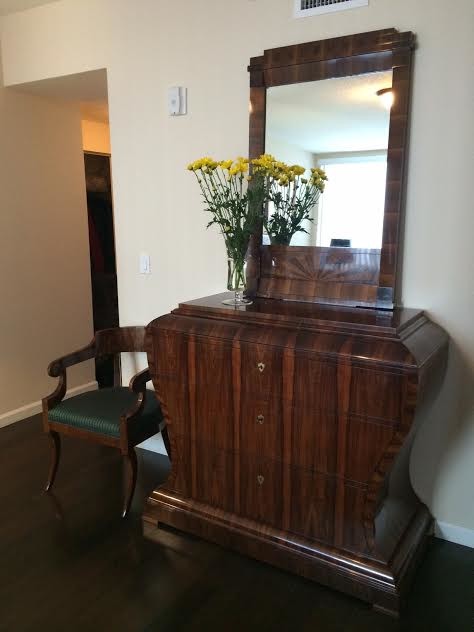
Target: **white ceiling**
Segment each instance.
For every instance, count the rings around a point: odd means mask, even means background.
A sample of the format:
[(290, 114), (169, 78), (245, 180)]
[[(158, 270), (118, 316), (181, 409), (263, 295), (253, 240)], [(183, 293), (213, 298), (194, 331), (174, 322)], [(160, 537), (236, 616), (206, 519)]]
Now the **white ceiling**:
[(363, 75), (288, 85), (270, 88), (267, 93), (267, 115), (266, 119), (267, 139), (266, 146), (271, 154), (271, 139), (274, 138), (313, 153), (336, 153), (348, 151), (365, 151), (386, 148), (388, 143), (389, 111), (384, 107), (376, 93), (381, 88), (392, 87), (392, 71), (387, 71)]
[(58, 0), (0, 0), (0, 16), (9, 14), (21, 11), (43, 5), (51, 3)]
[[(80, 104), (82, 118), (102, 122), (108, 122), (107, 77), (105, 69), (94, 71), (59, 77), (36, 82), (26, 83), (16, 87), (15, 89), (50, 98), (58, 98)], [(49, 4), (58, 0), (0, 0), (0, 16), (21, 11), (43, 5)]]
[(108, 123), (107, 73), (105, 69), (98, 70), (52, 78), (34, 82), (26, 83), (14, 87), (14, 89), (45, 97), (60, 99), (80, 104), (82, 118), (102, 122)]

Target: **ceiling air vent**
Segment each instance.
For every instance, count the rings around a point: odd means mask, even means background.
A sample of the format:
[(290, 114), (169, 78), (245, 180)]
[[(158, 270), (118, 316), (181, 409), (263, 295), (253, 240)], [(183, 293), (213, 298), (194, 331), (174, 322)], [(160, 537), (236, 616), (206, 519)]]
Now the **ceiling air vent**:
[(369, 0), (295, 0), (295, 9), (294, 13), (295, 17), (307, 17), (324, 13), (340, 11), (369, 5)]

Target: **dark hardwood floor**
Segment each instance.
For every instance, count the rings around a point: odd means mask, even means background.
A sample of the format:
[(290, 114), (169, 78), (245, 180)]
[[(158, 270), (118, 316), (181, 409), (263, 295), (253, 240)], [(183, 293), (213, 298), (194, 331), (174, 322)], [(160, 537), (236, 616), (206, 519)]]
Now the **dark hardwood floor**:
[(121, 519), (121, 459), (116, 451), (70, 439), (63, 439), (63, 453), (54, 494), (42, 493), (49, 462), (49, 445), (42, 433), (39, 416), (0, 430), (0, 632), (32, 631), (177, 632), (187, 630), (348, 632), (357, 631), (471, 632), (474, 628), (474, 550), (434, 539), (416, 579), (408, 607), (399, 621), (374, 612), (365, 604), (302, 579), (188, 536), (169, 531), (161, 531), (155, 542), (143, 537), (140, 515), (145, 496), (167, 474), (168, 462), (165, 457), (142, 450), (140, 457), (140, 475), (131, 516), (125, 521)]

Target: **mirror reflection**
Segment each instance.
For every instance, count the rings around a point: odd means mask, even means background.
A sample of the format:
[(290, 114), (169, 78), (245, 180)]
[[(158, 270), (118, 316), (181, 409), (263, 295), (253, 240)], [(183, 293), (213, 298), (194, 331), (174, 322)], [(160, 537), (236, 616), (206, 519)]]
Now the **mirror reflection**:
[[(265, 151), (288, 164), (298, 164), (308, 169), (316, 167), (323, 168), (328, 178), (325, 190), (312, 210), (312, 221), (306, 220), (302, 227), (307, 232), (296, 232), (289, 245), (329, 247), (333, 246), (372, 249), (381, 249), (385, 196), (388, 140), (391, 98), (392, 70), (361, 75), (273, 87), (267, 90)], [(268, 236), (264, 235), (264, 243), (269, 243)]]

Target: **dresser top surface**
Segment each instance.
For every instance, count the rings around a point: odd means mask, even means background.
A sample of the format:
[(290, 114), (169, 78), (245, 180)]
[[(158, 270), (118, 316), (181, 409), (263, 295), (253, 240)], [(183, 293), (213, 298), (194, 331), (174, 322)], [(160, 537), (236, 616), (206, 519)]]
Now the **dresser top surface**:
[(389, 311), (363, 308), (345, 307), (323, 304), (288, 301), (273, 299), (256, 298), (251, 305), (235, 307), (224, 305), (222, 301), (233, 296), (232, 292), (227, 292), (180, 303), (179, 307), (174, 313), (185, 315), (225, 319), (256, 323), (277, 322), (294, 327), (302, 326), (319, 327), (326, 329), (343, 329), (371, 333), (384, 336), (398, 336), (410, 326), (423, 317), (423, 312), (417, 309), (403, 308), (396, 308)]

